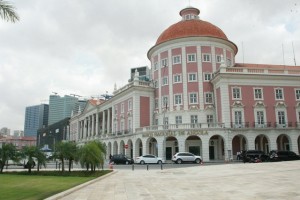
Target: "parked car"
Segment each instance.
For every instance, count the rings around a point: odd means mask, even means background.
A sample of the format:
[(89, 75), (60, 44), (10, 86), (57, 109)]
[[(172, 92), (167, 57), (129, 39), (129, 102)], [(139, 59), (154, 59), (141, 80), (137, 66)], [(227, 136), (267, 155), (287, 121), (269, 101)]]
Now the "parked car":
[(160, 164), (164, 163), (164, 160), (161, 158), (154, 155), (149, 154), (147, 155), (140, 156), (136, 158), (135, 163), (142, 164), (148, 163), (152, 164), (150, 163), (155, 164)]
[(295, 153), (296, 152), (290, 151), (286, 151), (280, 150), (282, 151), (276, 150), (272, 150), (269, 157), (270, 161), (285, 161), (296, 160), (300, 160), (300, 156)]
[(131, 158), (128, 158), (128, 157), (122, 154), (115, 154), (117, 155), (113, 155), (110, 162), (116, 164), (133, 164), (134, 162), (135, 161)]
[(184, 162), (190, 162), (199, 163), (197, 164), (201, 163), (202, 159), (201, 156), (198, 156), (188, 152), (179, 152), (177, 153), (172, 157), (172, 161), (175, 163), (180, 164)]
[(243, 161), (246, 162), (264, 162), (269, 160), (269, 156), (262, 151), (258, 150), (246, 150), (248, 151), (243, 151), (243, 153), (241, 155)]

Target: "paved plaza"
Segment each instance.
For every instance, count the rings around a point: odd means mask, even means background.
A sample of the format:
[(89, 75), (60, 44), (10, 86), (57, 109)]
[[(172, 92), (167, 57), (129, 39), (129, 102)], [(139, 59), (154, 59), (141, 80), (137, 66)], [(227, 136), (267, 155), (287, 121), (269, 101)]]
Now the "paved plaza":
[(83, 187), (78, 187), (52, 197), (47, 199), (82, 200), (94, 200), (98, 199), (105, 200), (147, 200), (158, 199), (169, 200), (214, 199), (218, 200), (235, 199), (264, 200), (269, 199), (288, 199), (293, 200), (300, 199), (300, 161), (289, 161), (291, 162), (263, 163), (248, 163), (213, 165), (201, 165), (194, 167), (178, 168), (161, 170), (157, 169), (153, 170), (116, 170), (110, 175), (87, 184)]

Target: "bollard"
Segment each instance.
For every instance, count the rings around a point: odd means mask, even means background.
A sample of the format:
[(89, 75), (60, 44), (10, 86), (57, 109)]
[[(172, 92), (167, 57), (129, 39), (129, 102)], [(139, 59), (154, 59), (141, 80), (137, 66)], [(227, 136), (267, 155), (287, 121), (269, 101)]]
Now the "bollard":
[(163, 170), (163, 166), (161, 162), (161, 170)]
[(134, 171), (134, 164), (132, 164), (132, 171)]
[(147, 170), (148, 172), (149, 165), (147, 163)]

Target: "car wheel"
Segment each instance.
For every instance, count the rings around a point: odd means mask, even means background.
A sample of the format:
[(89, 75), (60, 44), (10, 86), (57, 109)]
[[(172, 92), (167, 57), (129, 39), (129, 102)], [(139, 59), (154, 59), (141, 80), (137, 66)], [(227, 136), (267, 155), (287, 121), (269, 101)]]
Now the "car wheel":
[(129, 163), (127, 160), (125, 164), (128, 165)]
[(196, 159), (195, 162), (196, 163), (198, 164), (202, 161), (200, 159)]
[(182, 164), (182, 160), (180, 159), (179, 159), (175, 162), (178, 164)]
[(161, 164), (162, 164), (162, 161), (160, 160), (156, 163)]
[(140, 160), (140, 164), (143, 165), (145, 164), (145, 161), (142, 160), (141, 162)]

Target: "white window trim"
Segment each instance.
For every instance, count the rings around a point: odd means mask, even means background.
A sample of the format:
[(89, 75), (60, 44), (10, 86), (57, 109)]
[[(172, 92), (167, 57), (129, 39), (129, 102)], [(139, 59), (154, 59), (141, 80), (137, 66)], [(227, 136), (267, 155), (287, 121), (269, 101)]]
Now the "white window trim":
[[(264, 100), (264, 99), (263, 96), (264, 98), (263, 92), (263, 88), (256, 88), (258, 87), (254, 88), (253, 89), (254, 100)], [(261, 91), (261, 96), (263, 97), (259, 98), (256, 98), (255, 93), (255, 91), (256, 89), (260, 89)]]
[(278, 112), (284, 112), (284, 116), (285, 124), (283, 125), (287, 126), (288, 122), (287, 116), (287, 112), (285, 108), (276, 108), (275, 111), (276, 119), (276, 123), (279, 127), (281, 124), (279, 124), (279, 121)]
[(296, 101), (300, 101), (300, 96), (298, 100), (297, 98), (297, 94), (296, 91), (299, 90), (300, 92), (300, 88), (295, 88), (295, 99)]
[[(197, 73), (188, 73), (188, 82), (197, 82)], [(190, 80), (190, 75), (193, 75), (191, 74), (195, 75), (195, 80)]]
[[(177, 64), (181, 64), (181, 55), (175, 55), (173, 56), (172, 57), (172, 61), (173, 65)], [(178, 56), (179, 60), (178, 62), (176, 61), (175, 63), (175, 58), (177, 58)]]
[[(216, 63), (221, 63), (222, 58), (221, 55), (216, 55)], [(220, 61), (219, 62), (217, 57), (220, 57)]]
[[(212, 73), (208, 72), (205, 72), (203, 75), (203, 81), (205, 82), (209, 82), (212, 78)], [(206, 80), (206, 75), (210, 75), (210, 79), (208, 80)]]
[[(209, 53), (203, 53), (202, 56), (202, 61), (205, 62), (212, 62), (211, 54)], [(204, 57), (206, 56), (204, 55), (208, 55), (209, 57), (209, 61), (205, 61)]]
[(121, 106), (121, 113), (124, 113), (124, 103), (122, 103)]
[[(163, 78), (162, 76), (162, 86), (164, 86), (169, 85), (168, 76), (164, 76)], [(164, 80), (166, 77), (166, 82), (168, 83), (164, 84)]]
[[(172, 82), (177, 83), (182, 83), (182, 78), (181, 74), (175, 74), (174, 73), (173, 78), (174, 81)], [(178, 76), (180, 77), (180, 81), (175, 81), (175, 77)]]
[[(166, 66), (167, 68), (168, 64), (168, 58), (165, 58), (161, 59), (161, 68), (164, 68)], [(164, 66), (164, 59), (165, 61), (166, 64)]]
[[(264, 125), (263, 126), (266, 126), (267, 125), (267, 121), (266, 110), (262, 108), (254, 108), (254, 112), (255, 124), (256, 122), (255, 126), (258, 127), (262, 125), (259, 125), (257, 124), (258, 120), (257, 116), (257, 112), (261, 112), (259, 111), (263, 112), (264, 117), (263, 121), (264, 119)], [(262, 127), (261, 127), (259, 128), (264, 128)]]
[(244, 109), (242, 108), (233, 108), (232, 111), (232, 120), (234, 128), (238, 128), (240, 127), (235, 127), (236, 123), (235, 118), (235, 113), (236, 111), (240, 111), (242, 116), (240, 117), (242, 117), (241, 121), (242, 119), (241, 124), (242, 122), (241, 127), (245, 126), (244, 125), (245, 120), (244, 117)]
[[(214, 97), (212, 92), (205, 92), (204, 95), (205, 100), (205, 104), (213, 104), (214, 102)], [(206, 94), (211, 94), (211, 96), (212, 102), (207, 102)]]
[[(187, 54), (187, 63), (191, 63), (196, 62), (196, 55), (197, 54), (193, 53), (191, 54)], [(194, 56), (194, 58), (195, 60), (191, 61), (189, 60), (189, 56)]]
[[(183, 105), (183, 103), (182, 94), (174, 94), (174, 105)], [(176, 104), (176, 96), (180, 96), (181, 101), (180, 104)]]
[(154, 71), (158, 70), (158, 62), (156, 62), (158, 61), (154, 62), (153, 66), (154, 70)]
[[(195, 104), (198, 104), (198, 93), (196, 92), (192, 92), (190, 93), (189, 94), (189, 104), (193, 104), (191, 105)], [(191, 102), (191, 96), (190, 95), (192, 94), (196, 94), (196, 102), (194, 103)]]
[[(284, 92), (283, 88), (274, 88), (274, 94), (275, 100), (284, 100)], [(276, 94), (276, 90), (281, 90), (282, 92), (282, 99), (277, 99)]]
[[(235, 100), (242, 100), (242, 92), (241, 87), (235, 87), (237, 86), (231, 88), (232, 95), (232, 99)], [(240, 92), (239, 91), (240, 95), (240, 98), (235, 98), (234, 96), (234, 92), (232, 91), (236, 88), (238, 88)]]
[(129, 111), (132, 110), (132, 101), (130, 100), (128, 100), (128, 109)]

